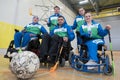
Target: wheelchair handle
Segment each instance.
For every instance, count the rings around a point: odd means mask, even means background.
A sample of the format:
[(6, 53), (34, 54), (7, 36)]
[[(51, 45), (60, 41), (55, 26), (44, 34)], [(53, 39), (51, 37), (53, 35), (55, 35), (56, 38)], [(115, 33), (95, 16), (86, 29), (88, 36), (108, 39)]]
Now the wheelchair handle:
[(19, 32), (19, 30), (17, 29), (15, 29), (15, 32)]

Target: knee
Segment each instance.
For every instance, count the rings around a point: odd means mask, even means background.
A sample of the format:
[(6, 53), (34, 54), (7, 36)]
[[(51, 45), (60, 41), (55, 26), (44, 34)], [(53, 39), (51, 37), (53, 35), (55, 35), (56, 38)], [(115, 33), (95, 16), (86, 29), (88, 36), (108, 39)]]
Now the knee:
[(54, 35), (53, 34), (52, 39), (58, 42), (63, 42), (63, 38), (58, 36), (59, 35)]
[(21, 37), (22, 35), (22, 33), (20, 32), (16, 32), (14, 35), (14, 37)]
[(21, 32), (16, 32), (15, 35), (21, 35)]

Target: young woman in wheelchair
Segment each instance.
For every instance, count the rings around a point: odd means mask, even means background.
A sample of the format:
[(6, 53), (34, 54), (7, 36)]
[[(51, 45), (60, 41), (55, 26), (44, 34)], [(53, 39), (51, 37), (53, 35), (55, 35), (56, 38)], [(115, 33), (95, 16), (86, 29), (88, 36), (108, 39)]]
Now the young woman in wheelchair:
[[(109, 25), (106, 26), (105, 29), (102, 29), (102, 27), (99, 23), (95, 22), (92, 18), (92, 16), (90, 12), (86, 12), (85, 15), (85, 22), (80, 28), (80, 34), (84, 39), (84, 41), (83, 41), (86, 46), (87, 46), (88, 54), (87, 54), (89, 58), (89, 61), (84, 65), (97, 65), (98, 63), (97, 51), (99, 43), (100, 44), (104, 44), (105, 43), (104, 38), (104, 36), (106, 36), (111, 28), (111, 26)], [(95, 67), (88, 67), (88, 69), (92, 69)]]

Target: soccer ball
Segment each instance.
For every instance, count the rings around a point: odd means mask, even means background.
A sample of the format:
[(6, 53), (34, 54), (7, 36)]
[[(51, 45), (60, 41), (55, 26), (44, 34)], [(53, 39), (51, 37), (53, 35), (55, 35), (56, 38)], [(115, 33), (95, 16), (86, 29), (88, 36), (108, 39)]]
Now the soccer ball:
[(12, 59), (10, 63), (10, 68), (13, 73), (18, 77), (16, 78), (23, 79), (28, 79), (32, 77), (36, 72), (39, 68), (40, 64), (39, 58), (38, 57), (35, 53), (28, 51), (24, 51), (20, 52), (16, 55), (12, 57)]

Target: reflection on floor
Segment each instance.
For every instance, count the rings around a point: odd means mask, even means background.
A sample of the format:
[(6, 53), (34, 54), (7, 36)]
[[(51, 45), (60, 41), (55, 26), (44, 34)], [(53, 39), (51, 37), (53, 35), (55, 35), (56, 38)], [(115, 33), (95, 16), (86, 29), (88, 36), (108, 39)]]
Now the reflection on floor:
[[(120, 70), (119, 65), (120, 67), (120, 60), (119, 62), (120, 58), (120, 52), (113, 51), (115, 52), (113, 52), (114, 54), (115, 70), (115, 75), (113, 76), (114, 75), (110, 76), (107, 76), (103, 74), (88, 73), (77, 71), (73, 69), (68, 65), (70, 64), (66, 64), (66, 66), (62, 68), (60, 67), (54, 72), (50, 73), (52, 72), (49, 72), (49, 68), (45, 67), (39, 69), (33, 78), (29, 80), (120, 80), (119, 77), (120, 79), (119, 74), (120, 76)], [(9, 69), (9, 60), (2, 57), (4, 56), (0, 55), (0, 80), (17, 80), (17, 79), (14, 74), (13, 75)], [(108, 51), (109, 56), (111, 57), (110, 53)], [(111, 58), (110, 59), (111, 61)]]

